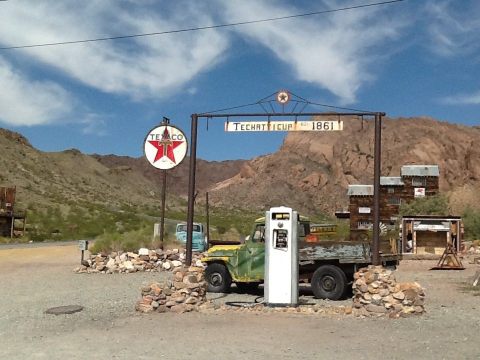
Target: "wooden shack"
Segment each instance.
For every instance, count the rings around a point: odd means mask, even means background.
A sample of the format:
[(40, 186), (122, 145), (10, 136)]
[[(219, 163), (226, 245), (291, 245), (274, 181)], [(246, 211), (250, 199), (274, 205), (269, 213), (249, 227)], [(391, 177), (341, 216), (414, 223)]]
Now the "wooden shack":
[(13, 238), (15, 236), (21, 236), (25, 233), (26, 217), (26, 211), (15, 211), (15, 207), (16, 187), (0, 187), (0, 236)]
[[(409, 202), (416, 198), (435, 195), (439, 193), (439, 169), (437, 165), (406, 165), (401, 168), (401, 177), (380, 177), (380, 214), (381, 230), (385, 231), (389, 229), (393, 229), (398, 219), (400, 205), (405, 202)], [(349, 198), (350, 238), (354, 240), (365, 240), (368, 236), (368, 230), (372, 229), (373, 223), (373, 194), (374, 190), (373, 185), (350, 185), (347, 194)]]
[(400, 245), (402, 254), (416, 254), (421, 255), (428, 254), (441, 255), (449, 242), (453, 247), (457, 252), (461, 250), (461, 243), (463, 240), (463, 224), (460, 216), (404, 216), (402, 219)]

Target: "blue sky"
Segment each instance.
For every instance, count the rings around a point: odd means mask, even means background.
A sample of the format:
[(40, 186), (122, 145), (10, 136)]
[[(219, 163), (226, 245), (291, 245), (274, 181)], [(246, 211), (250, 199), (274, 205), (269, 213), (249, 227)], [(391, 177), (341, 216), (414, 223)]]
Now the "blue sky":
[[(73, 148), (89, 153), (143, 156), (143, 142), (147, 132), (166, 116), (189, 135), (191, 114), (254, 102), (280, 89), (286, 89), (313, 102), (386, 112), (388, 116), (429, 116), (440, 120), (469, 125), (480, 125), (480, 2), (475, 0), (407, 0), (401, 3), (265, 23), (168, 35), (81, 44), (0, 51), (0, 126), (22, 133), (41, 151), (58, 151)], [(40, 0), (32, 1), (10, 0), (0, 2), (0, 46), (4, 47), (154, 32), (268, 18), (371, 3), (375, 0), (273, 1), (233, 0), (186, 1), (124, 0)], [(223, 133), (223, 120), (213, 120), (207, 132), (205, 122), (200, 122), (198, 156), (210, 160), (249, 158), (277, 150), (286, 134), (272, 133), (242, 134)], [(323, 111), (322, 107), (308, 107), (309, 111)], [(261, 111), (257, 106), (244, 111)]]

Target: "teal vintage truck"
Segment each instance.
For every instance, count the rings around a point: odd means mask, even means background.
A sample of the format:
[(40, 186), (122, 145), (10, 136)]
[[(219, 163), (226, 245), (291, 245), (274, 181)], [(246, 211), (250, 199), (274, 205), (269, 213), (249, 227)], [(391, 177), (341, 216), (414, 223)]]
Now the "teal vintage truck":
[[(299, 275), (300, 281), (309, 281), (314, 297), (326, 299), (337, 300), (343, 297), (353, 279), (353, 274), (360, 268), (371, 264), (372, 260), (370, 242), (331, 240), (325, 240), (310, 242), (310, 222), (308, 218), (299, 215), (298, 223), (299, 235)], [(228, 292), (233, 281), (240, 291), (246, 291), (256, 287), (263, 282), (264, 276), (265, 250), (265, 217), (256, 220), (251, 234), (242, 245), (220, 245), (211, 247), (202, 261), (208, 264), (205, 273), (209, 292)], [(398, 265), (399, 255), (393, 252), (388, 241), (382, 241), (380, 248), (382, 265), (392, 267)]]
[[(201, 252), (205, 251), (207, 245), (207, 241), (205, 233), (203, 224), (199, 223), (193, 223), (192, 242), (192, 250), (194, 251)], [(183, 244), (186, 244), (187, 238), (187, 223), (179, 223), (176, 227), (176, 232), (175, 234), (177, 241)]]

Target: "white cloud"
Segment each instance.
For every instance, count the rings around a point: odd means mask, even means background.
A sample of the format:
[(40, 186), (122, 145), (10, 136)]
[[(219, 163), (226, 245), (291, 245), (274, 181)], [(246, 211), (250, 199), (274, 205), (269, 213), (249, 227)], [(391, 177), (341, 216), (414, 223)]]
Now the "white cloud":
[(37, 81), (27, 77), (14, 69), (10, 63), (9, 63), (0, 56), (0, 122), (12, 125), (24, 125), (28, 126), (49, 123), (60, 120), (71, 113), (74, 107), (74, 101), (69, 93), (55, 83), (48, 81)]
[(460, 7), (458, 2), (448, 1), (441, 1), (435, 0), (428, 3), (426, 7), (426, 14), (429, 24), (428, 29), (428, 33), (430, 37), (430, 46), (432, 51), (437, 54), (443, 56), (457, 56), (460, 54), (471, 54), (477, 52), (480, 48), (480, 3), (476, 0), (472, 1), (468, 0), (462, 0)]
[[(383, 8), (370, 8), (298, 19), (235, 27), (230, 30), (212, 30), (102, 42), (13, 50), (17, 67), (3, 65), (4, 76), (9, 82), (9, 95), (0, 100), (30, 105), (0, 110), (0, 116), (6, 123), (31, 125), (57, 121), (70, 112), (74, 106), (71, 97), (64, 88), (81, 85), (107, 93), (124, 95), (134, 99), (157, 99), (173, 95), (181, 89), (194, 94), (197, 89), (191, 81), (199, 74), (213, 68), (226, 54), (233, 33), (269, 48), (278, 59), (291, 67), (293, 78), (325, 89), (338, 96), (343, 103), (354, 102), (359, 89), (374, 77), (373, 67), (388, 50), (379, 48), (399, 36), (398, 31), (404, 24), (385, 15)], [(303, 12), (286, 2), (245, 0), (241, 1), (218, 0), (206, 3), (187, 1), (142, 1), (90, 0), (86, 2), (45, 0), (34, 2), (7, 2), (0, 13), (0, 46), (10, 46), (154, 32), (242, 20), (265, 18)], [(79, 114), (77, 122), (85, 124), (85, 131), (96, 131), (92, 124), (99, 119), (86, 116), (88, 123), (81, 119), (85, 115)], [(325, 0), (322, 4), (327, 8), (344, 7), (348, 3)], [(35, 82), (20, 71), (35, 73)], [(62, 82), (63, 88), (49, 79), (50, 74), (55, 74), (55, 81)]]
[(107, 124), (106, 119), (97, 114), (90, 113), (85, 116), (80, 122), (82, 129), (82, 133), (85, 134), (90, 135), (103, 136), (107, 135)]
[[(320, 16), (306, 17), (296, 20), (279, 21), (236, 27), (235, 31), (268, 48), (282, 61), (289, 65), (298, 79), (324, 88), (336, 95), (345, 103), (353, 103), (360, 87), (366, 82), (372, 80), (374, 71), (370, 66), (378, 62), (381, 53), (377, 47), (400, 36), (397, 31), (405, 25), (399, 20), (391, 19), (386, 16), (378, 16), (382, 9), (370, 8), (363, 10), (354, 10)], [(278, 2), (268, 1), (260, 2), (247, 0), (223, 2), (225, 15), (229, 21), (239, 21), (255, 18), (268, 18), (299, 13), (303, 12), (291, 6), (280, 6)], [(327, 1), (323, 3), (328, 8), (336, 8), (347, 5), (343, 2)], [(385, 55), (385, 48), (381, 51)]]
[(470, 94), (461, 94), (448, 97), (443, 99), (443, 102), (447, 104), (454, 105), (480, 105), (480, 91)]
[[(90, 87), (109, 93), (125, 94), (133, 98), (157, 98), (172, 94), (198, 74), (217, 63), (228, 44), (227, 38), (214, 30), (209, 31), (113, 41), (17, 50), (27, 55), (32, 63), (41, 62)], [(212, 22), (203, 9), (191, 2), (185, 1), (173, 5), (169, 2), (155, 3), (155, 8), (148, 6), (131, 5), (113, 0), (90, 0), (86, 2), (53, 0), (37, 2), (13, 2), (3, 6), (0, 15), (0, 42), (5, 46), (61, 41), (163, 31), (189, 26), (194, 22), (208, 24)]]

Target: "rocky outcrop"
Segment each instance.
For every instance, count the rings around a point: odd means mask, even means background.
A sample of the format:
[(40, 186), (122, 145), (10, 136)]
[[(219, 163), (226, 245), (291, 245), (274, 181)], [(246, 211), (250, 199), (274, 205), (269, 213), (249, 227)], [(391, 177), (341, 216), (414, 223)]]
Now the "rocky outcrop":
[(411, 315), (418, 315), (424, 313), (424, 291), (418, 283), (397, 283), (393, 271), (384, 268), (380, 266), (370, 266), (363, 268), (354, 274), (353, 293), (353, 313), (357, 316), (376, 316), (403, 317)]
[[(93, 254), (79, 267), (77, 267), (73, 270), (78, 273), (103, 273), (107, 274), (118, 273), (131, 273), (141, 271), (149, 272), (154, 271), (171, 271), (184, 266), (186, 255), (185, 249), (162, 250), (162, 249), (151, 250), (144, 248), (136, 252), (113, 252), (109, 254)], [(203, 254), (193, 253), (192, 258), (192, 263), (199, 267), (204, 267), (200, 259)]]
[(141, 299), (136, 303), (135, 310), (145, 313), (156, 311), (161, 313), (166, 312), (182, 313), (192, 311), (197, 311), (200, 305), (204, 304), (206, 301), (207, 284), (204, 278), (204, 269), (201, 267), (192, 267), (187, 267), (176, 268), (173, 272), (173, 279), (162, 283), (153, 283), (143, 286), (141, 290)]
[[(295, 132), (287, 135), (281, 148), (278, 152), (253, 159), (243, 166), (238, 175), (222, 182), (222, 186), (211, 187), (210, 202), (216, 205), (230, 207), (248, 207), (252, 209), (264, 210), (272, 206), (288, 205), (304, 213), (313, 214), (321, 212), (333, 214), (334, 210), (345, 207), (348, 202), (346, 191), (349, 184), (373, 184), (374, 152), (374, 121), (353, 118), (344, 120), (344, 132)], [(442, 193), (451, 194), (452, 210), (458, 214), (468, 204), (477, 209), (480, 202), (480, 195), (475, 191), (480, 185), (480, 147), (476, 146), (480, 141), (480, 132), (477, 128), (452, 124), (427, 118), (411, 118), (389, 119), (383, 120), (382, 133), (382, 176), (400, 176), (401, 166), (408, 164), (438, 164), (440, 169), (440, 189)]]

